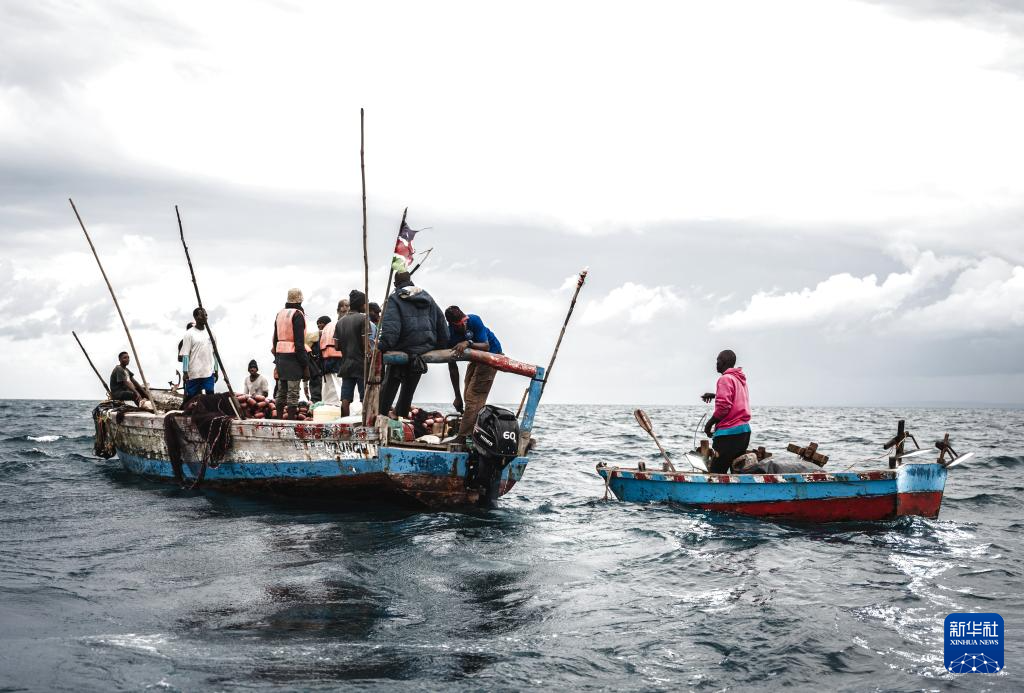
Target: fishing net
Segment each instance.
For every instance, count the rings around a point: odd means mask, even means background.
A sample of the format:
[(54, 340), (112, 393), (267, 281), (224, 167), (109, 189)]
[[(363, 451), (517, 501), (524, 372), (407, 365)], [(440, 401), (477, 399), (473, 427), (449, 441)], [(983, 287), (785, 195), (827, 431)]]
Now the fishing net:
[(229, 447), (231, 439), (230, 426), (235, 417), (230, 393), (198, 395), (189, 401), (182, 412), (168, 414), (165, 418), (164, 432), (165, 442), (176, 479), (184, 484), (182, 466), (185, 461), (183, 454), (189, 444), (185, 421), (190, 421), (198, 432), (201, 439), (201, 444), (190, 457), (201, 465), (191, 488), (196, 488), (201, 482), (208, 467), (216, 468)]

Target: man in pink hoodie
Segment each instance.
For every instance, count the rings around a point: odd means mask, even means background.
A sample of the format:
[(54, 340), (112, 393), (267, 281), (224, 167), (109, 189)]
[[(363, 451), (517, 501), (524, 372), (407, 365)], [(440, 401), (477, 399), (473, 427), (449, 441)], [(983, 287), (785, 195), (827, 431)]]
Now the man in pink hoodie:
[(741, 368), (736, 368), (736, 354), (730, 350), (724, 350), (717, 357), (716, 366), (717, 372), (721, 374), (717, 382), (715, 393), (705, 393), (702, 397), (704, 402), (716, 401), (715, 408), (705, 427), (706, 436), (713, 439), (713, 448), (719, 454), (711, 463), (711, 473), (728, 473), (733, 460), (747, 451), (750, 441), (750, 413), (749, 398), (745, 375)]

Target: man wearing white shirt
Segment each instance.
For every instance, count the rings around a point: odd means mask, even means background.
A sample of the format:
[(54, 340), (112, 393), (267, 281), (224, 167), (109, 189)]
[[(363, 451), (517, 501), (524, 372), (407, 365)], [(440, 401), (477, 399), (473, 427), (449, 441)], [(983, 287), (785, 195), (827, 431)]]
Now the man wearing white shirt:
[(197, 307), (193, 313), (195, 325), (187, 331), (182, 342), (181, 350), (183, 375), (185, 386), (185, 398), (188, 399), (202, 392), (212, 394), (219, 375), (208, 330), (206, 329), (207, 317), (205, 310)]

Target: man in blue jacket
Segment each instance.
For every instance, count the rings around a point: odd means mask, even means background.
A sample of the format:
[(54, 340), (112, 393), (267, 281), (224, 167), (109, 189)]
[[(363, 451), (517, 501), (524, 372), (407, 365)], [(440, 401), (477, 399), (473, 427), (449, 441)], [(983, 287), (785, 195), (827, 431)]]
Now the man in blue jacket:
[(427, 370), (420, 356), (425, 352), (441, 348), (448, 343), (449, 335), (444, 314), (427, 292), (412, 283), (410, 273), (398, 272), (395, 276), (395, 291), (388, 297), (381, 320), (378, 349), (382, 354), (391, 351), (403, 351), (410, 356), (407, 364), (387, 366), (381, 388), (378, 412), (387, 416), (397, 393), (399, 397), (394, 409), (397, 416), (408, 417), (416, 387), (422, 374)]
[[(458, 434), (461, 438), (470, 435), (475, 425), (475, 420), (480, 410), (485, 405), (497, 371), (491, 366), (471, 361), (467, 368), (464, 385), (465, 402), (460, 393), (458, 363), (452, 360), (449, 364), (450, 377), (455, 394), (454, 407), (463, 414)], [(458, 355), (462, 355), (467, 348), (502, 355), (502, 345), (492, 331), (486, 326), (478, 315), (465, 313), (457, 306), (452, 305), (445, 310), (445, 315), (450, 331), (448, 346)]]

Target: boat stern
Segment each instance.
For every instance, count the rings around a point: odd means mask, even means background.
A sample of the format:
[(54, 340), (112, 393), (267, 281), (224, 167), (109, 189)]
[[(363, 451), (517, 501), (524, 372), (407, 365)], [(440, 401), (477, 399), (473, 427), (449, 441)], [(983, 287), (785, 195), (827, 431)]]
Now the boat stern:
[(904, 464), (899, 466), (897, 472), (897, 492), (896, 515), (901, 516), (910, 515), (931, 518), (938, 518), (948, 470), (943, 465), (935, 463), (925, 464)]

